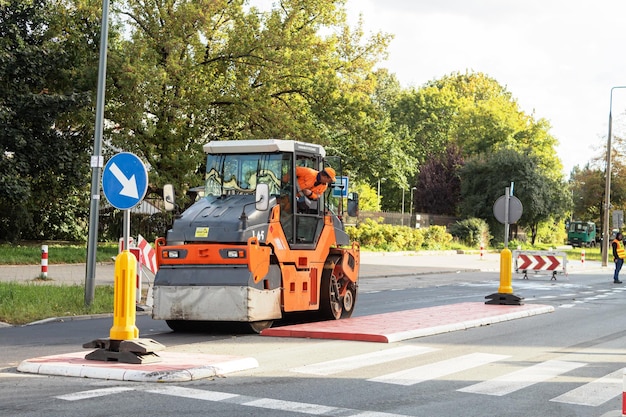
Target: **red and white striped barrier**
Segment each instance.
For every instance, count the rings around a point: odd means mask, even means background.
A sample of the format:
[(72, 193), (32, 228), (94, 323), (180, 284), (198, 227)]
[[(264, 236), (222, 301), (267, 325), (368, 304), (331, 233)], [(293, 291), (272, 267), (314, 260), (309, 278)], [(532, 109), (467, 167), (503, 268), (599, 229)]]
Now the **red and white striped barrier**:
[(484, 258), (484, 247), (481, 243), (480, 250), (480, 260), (483, 260)]
[(546, 272), (551, 273), (552, 279), (556, 280), (556, 274), (559, 273), (567, 274), (567, 256), (565, 252), (547, 251), (533, 251), (515, 250), (512, 254), (513, 256), (515, 273), (524, 273), (524, 279), (528, 279), (528, 271), (533, 271), (536, 273)]
[(622, 403), (622, 417), (625, 417), (626, 415), (626, 370), (624, 370), (623, 373), (623, 384)]
[(48, 246), (46, 245), (42, 245), (41, 248), (41, 278), (46, 279), (48, 275)]
[(582, 266), (584, 266), (585, 260), (585, 250), (582, 250), (581, 253), (581, 262)]
[[(148, 284), (148, 294), (146, 298), (146, 303), (148, 306), (152, 306), (152, 287), (151, 283), (157, 271), (156, 258), (156, 253), (148, 241), (140, 235), (138, 235), (137, 242), (137, 246), (135, 246), (133, 237), (129, 237), (129, 251), (133, 254), (137, 261), (136, 290), (136, 302), (140, 304), (142, 296), (142, 282), (145, 278)], [(124, 239), (120, 237), (119, 244), (119, 254), (124, 250)]]

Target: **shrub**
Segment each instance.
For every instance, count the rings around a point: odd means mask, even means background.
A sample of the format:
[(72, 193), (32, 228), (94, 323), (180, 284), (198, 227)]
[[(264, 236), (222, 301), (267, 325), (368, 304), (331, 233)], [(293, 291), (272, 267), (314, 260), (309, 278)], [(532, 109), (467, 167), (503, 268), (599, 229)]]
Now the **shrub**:
[(492, 237), (490, 233), (488, 224), (483, 219), (475, 218), (471, 218), (460, 221), (458, 221), (450, 227), (450, 234), (469, 247), (474, 247), (478, 248), (482, 245), (488, 245)]
[(449, 248), (452, 237), (443, 226), (432, 226), (426, 229), (416, 229), (406, 226), (396, 226), (385, 224), (381, 224), (374, 220), (367, 218), (357, 226), (350, 226), (345, 229), (351, 240), (359, 242), (361, 246), (366, 247), (372, 250), (395, 251), (414, 251), (422, 249), (429, 249), (436, 250)]
[(445, 226), (431, 226), (426, 229), (420, 229), (423, 236), (423, 241), (422, 248), (430, 250), (441, 250), (449, 248), (451, 242), (453, 238), (451, 234), (447, 233)]

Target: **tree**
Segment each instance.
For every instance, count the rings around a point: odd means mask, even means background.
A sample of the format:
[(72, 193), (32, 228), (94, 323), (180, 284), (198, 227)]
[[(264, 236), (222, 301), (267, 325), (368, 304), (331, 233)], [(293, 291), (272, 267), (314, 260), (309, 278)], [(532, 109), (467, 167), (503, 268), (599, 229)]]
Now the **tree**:
[[(375, 81), (370, 77), (373, 66), (385, 50), (389, 37), (378, 33), (363, 41), (362, 29), (351, 30), (345, 22), (344, 1), (336, 0), (315, 1), (285, 0), (267, 12), (243, 8), (243, 1), (209, 0), (127, 0), (116, 7), (116, 15), (127, 23), (128, 38), (119, 40), (111, 49), (111, 97), (107, 111), (113, 127), (107, 135), (112, 145), (139, 154), (150, 166), (152, 188), (158, 188), (169, 181), (185, 189), (197, 185), (203, 174), (203, 144), (210, 140), (272, 138), (298, 139), (326, 145), (329, 153), (341, 154), (346, 162), (344, 169), (350, 175), (371, 178), (377, 176), (379, 156), (390, 149), (389, 158), (381, 164), (383, 169), (404, 165), (403, 155), (387, 132), (388, 119), (370, 99)], [(405, 170), (399, 168), (397, 176), (401, 178)]]
[(83, 220), (87, 203), (84, 198), (89, 159), (90, 128), (83, 124), (89, 111), (89, 74), (85, 71), (94, 65), (94, 49), (87, 44), (79, 44), (75, 35), (79, 33), (93, 45), (99, 25), (88, 9), (79, 3), (74, 7), (62, 1), (31, 0), (27, 1), (10, 0), (0, 4), (0, 47), (4, 52), (0, 56), (0, 81), (3, 86), (0, 92), (0, 150), (0, 236), (5, 240), (34, 239), (83, 239), (86, 229)]
[[(393, 131), (397, 139), (403, 141), (403, 148), (417, 163), (416, 171), (420, 172), (432, 163), (433, 159), (441, 158), (450, 146), (456, 146), (464, 159), (505, 149), (511, 149), (531, 155), (544, 173), (555, 181), (562, 181), (562, 165), (555, 152), (556, 139), (549, 134), (550, 124), (544, 119), (537, 120), (523, 113), (509, 91), (495, 80), (481, 73), (468, 73), (463, 74), (455, 73), (430, 82), (418, 89), (412, 89), (402, 93), (390, 110)], [(453, 206), (447, 209), (453, 213), (457, 211)], [(426, 193), (422, 199), (429, 197)]]
[(455, 215), (460, 199), (461, 180), (459, 174), (463, 163), (463, 159), (459, 149), (454, 145), (449, 145), (445, 152), (440, 156), (434, 157), (424, 164), (418, 176), (416, 189), (414, 196), (416, 210), (423, 213), (450, 215)]
[(531, 244), (535, 243), (538, 227), (541, 222), (558, 221), (564, 217), (570, 200), (569, 191), (564, 183), (553, 178), (543, 170), (536, 156), (523, 153), (513, 149), (504, 149), (492, 154), (483, 155), (469, 159), (461, 170), (461, 194), (463, 199), (461, 205), (461, 212), (464, 217), (477, 217), (486, 220), (489, 224), (491, 230), (501, 230), (501, 226), (495, 221), (492, 209), (497, 198), (504, 194), (505, 188), (514, 182), (514, 194), (521, 200), (523, 207), (523, 213), (518, 224), (531, 230)]

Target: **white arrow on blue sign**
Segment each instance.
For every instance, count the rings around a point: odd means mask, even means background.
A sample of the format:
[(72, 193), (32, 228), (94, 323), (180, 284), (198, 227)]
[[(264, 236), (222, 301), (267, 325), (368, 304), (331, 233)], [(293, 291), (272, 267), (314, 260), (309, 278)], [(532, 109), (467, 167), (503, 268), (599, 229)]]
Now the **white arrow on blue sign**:
[(123, 210), (129, 209), (137, 205), (144, 197), (146, 193), (148, 184), (148, 176), (146, 168), (142, 161), (135, 155), (131, 153), (123, 152), (115, 155), (108, 161), (103, 170), (102, 183), (103, 191), (106, 198), (113, 207)]

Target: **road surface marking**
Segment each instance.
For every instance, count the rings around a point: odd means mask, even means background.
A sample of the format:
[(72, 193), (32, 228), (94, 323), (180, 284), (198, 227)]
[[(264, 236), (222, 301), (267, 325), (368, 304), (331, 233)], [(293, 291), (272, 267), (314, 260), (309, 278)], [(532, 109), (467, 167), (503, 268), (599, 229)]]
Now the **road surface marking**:
[(57, 396), (55, 398), (64, 400), (69, 401), (75, 401), (99, 397), (116, 394), (128, 391), (134, 390), (134, 388), (128, 387), (109, 387), (111, 388), (106, 388), (77, 392), (75, 393)]
[(403, 415), (382, 412), (358, 410), (317, 404), (255, 397), (232, 394), (227, 393), (174, 386), (166, 386), (157, 388), (145, 390), (146, 392), (208, 401), (225, 402), (244, 406), (297, 413), (325, 416), (360, 417), (408, 417)]
[(624, 369), (621, 369), (570, 391), (552, 399), (549, 401), (589, 406), (599, 406), (616, 397), (623, 394), (623, 377)]
[(457, 390), (462, 392), (498, 396), (503, 396), (537, 383), (545, 381), (572, 370), (586, 365), (585, 363), (561, 361), (555, 360), (549, 360), (499, 377)]
[(358, 355), (353, 356), (346, 358), (311, 364), (291, 369), (289, 371), (299, 373), (319, 375), (329, 375), (351, 370), (357, 369), (362, 367), (380, 364), (436, 351), (438, 349), (426, 347), (414, 346), (404, 346), (385, 350)]
[(368, 379), (368, 381), (385, 383), (409, 386), (448, 375), (509, 358), (511, 356), (505, 355), (501, 355), (481, 353), (474, 353), (413, 368)]

